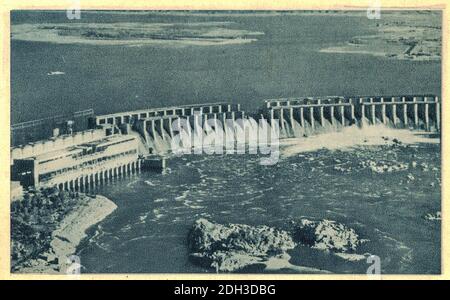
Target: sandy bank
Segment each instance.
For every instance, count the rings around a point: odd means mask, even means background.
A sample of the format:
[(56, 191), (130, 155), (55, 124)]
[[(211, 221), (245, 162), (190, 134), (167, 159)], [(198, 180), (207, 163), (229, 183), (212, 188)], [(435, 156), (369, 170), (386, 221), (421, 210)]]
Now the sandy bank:
[(262, 32), (255, 32), (243, 29), (233, 29), (227, 27), (235, 23), (227, 22), (198, 22), (194, 23), (117, 23), (107, 24), (103, 23), (43, 24), (23, 24), (13, 25), (11, 31), (11, 39), (34, 42), (44, 42), (60, 44), (81, 44), (105, 46), (118, 45), (137, 47), (146, 45), (175, 47), (178, 46), (205, 46), (239, 44), (251, 43), (257, 40), (256, 37), (265, 34)]
[(82, 203), (66, 216), (56, 230), (53, 231), (49, 251), (41, 255), (41, 257), (27, 262), (25, 266), (15, 272), (22, 273), (37, 273), (60, 274), (65, 274), (70, 264), (69, 257), (74, 254), (78, 245), (82, 239), (86, 237), (86, 230), (101, 221), (113, 212), (118, 207), (111, 201), (102, 195), (97, 195), (96, 198), (91, 198), (87, 201)]
[(426, 13), (408, 12), (386, 13), (382, 12), (380, 20), (372, 20), (368, 23), (374, 31), (374, 34), (363, 36), (355, 36), (346, 43), (332, 46), (319, 50), (319, 52), (329, 53), (364, 54), (402, 60), (437, 61), (441, 60), (441, 49), (442, 45), (440, 20), (441, 18), (439, 12), (430, 11)]

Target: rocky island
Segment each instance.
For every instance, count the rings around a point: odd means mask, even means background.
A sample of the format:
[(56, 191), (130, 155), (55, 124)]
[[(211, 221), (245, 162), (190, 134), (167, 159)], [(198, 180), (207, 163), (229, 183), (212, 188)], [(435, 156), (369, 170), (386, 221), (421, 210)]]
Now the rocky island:
[(219, 271), (231, 272), (242, 268), (246, 266), (262, 262), (264, 259), (284, 252), (295, 247), (292, 237), (285, 231), (262, 225), (253, 227), (248, 225), (234, 224), (224, 225), (213, 223), (205, 219), (198, 219), (193, 226), (189, 238), (189, 246), (193, 260), (198, 262), (206, 266), (212, 267)]
[(327, 271), (316, 269), (291, 265), (288, 261), (290, 257), (287, 252), (299, 245), (307, 246), (319, 250), (325, 251), (351, 261), (365, 259), (365, 255), (356, 253), (359, 246), (369, 240), (360, 239), (357, 233), (343, 224), (328, 220), (315, 221), (304, 218), (297, 220), (292, 220), (286, 224), (286, 230), (264, 225), (253, 226), (242, 224), (232, 224), (224, 225), (211, 222), (201, 217), (194, 223), (188, 238), (191, 260), (195, 263), (208, 268), (213, 268), (218, 272), (234, 272), (255, 264), (264, 264), (270, 269), (273, 264), (284, 267), (295, 269), (307, 273), (328, 273)]

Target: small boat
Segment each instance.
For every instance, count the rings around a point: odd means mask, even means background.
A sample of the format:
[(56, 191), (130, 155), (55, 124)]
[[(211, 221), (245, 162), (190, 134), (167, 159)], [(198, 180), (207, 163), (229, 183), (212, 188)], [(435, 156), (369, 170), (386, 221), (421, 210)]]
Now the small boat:
[(52, 71), (46, 74), (49, 76), (60, 75), (64, 75), (65, 73), (66, 72), (58, 71)]

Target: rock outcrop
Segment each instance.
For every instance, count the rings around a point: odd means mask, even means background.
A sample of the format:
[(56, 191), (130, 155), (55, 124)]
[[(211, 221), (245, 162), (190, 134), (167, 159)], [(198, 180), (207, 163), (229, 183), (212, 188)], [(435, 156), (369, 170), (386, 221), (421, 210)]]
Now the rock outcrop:
[(365, 254), (358, 254), (357, 249), (361, 244), (367, 241), (359, 238), (358, 234), (352, 229), (343, 224), (326, 219), (317, 221), (302, 218), (291, 222), (286, 230), (279, 229), (263, 225), (257, 226), (252, 226), (240, 224), (232, 224), (224, 225), (211, 222), (202, 218), (195, 222), (189, 236), (189, 247), (192, 261), (209, 268), (213, 268), (218, 272), (233, 272), (254, 264), (265, 264), (268, 260), (284, 255), (299, 244), (319, 250), (327, 251), (349, 261), (357, 261), (365, 258)]
[(372, 171), (374, 173), (382, 174), (383, 173), (390, 173), (400, 171), (408, 170), (408, 165), (409, 164), (390, 161), (381, 161), (368, 160), (358, 163), (362, 170), (363, 169), (368, 169)]
[(325, 220), (315, 221), (303, 218), (298, 221), (291, 221), (292, 234), (294, 241), (300, 244), (321, 250), (325, 250), (340, 253), (351, 253), (357, 250), (357, 247), (367, 240), (360, 240), (358, 235), (354, 229), (349, 228), (343, 224), (334, 221), (323, 219)]
[(238, 224), (223, 225), (214, 223), (202, 218), (197, 220), (194, 224), (189, 236), (189, 246), (191, 253), (191, 258), (206, 266), (215, 268), (217, 271), (228, 272), (232, 272), (263, 261), (272, 256), (277, 255), (295, 247), (295, 244), (290, 235), (285, 231), (262, 225), (260, 226), (253, 226)]

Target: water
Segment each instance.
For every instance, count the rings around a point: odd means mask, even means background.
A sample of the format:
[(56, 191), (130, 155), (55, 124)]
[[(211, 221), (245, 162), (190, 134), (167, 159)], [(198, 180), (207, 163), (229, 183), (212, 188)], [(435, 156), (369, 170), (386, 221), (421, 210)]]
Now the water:
[[(261, 165), (259, 157), (252, 155), (190, 155), (170, 161), (170, 170), (164, 174), (143, 173), (100, 187), (98, 191), (118, 204), (118, 209), (100, 224), (90, 229), (89, 236), (77, 249), (85, 272), (155, 273), (168, 272), (212, 272), (192, 264), (188, 259), (187, 236), (190, 226), (199, 216), (221, 223), (232, 222), (259, 225), (283, 226), (287, 219), (303, 216), (336, 220), (356, 229), (362, 237), (370, 239), (366, 251), (382, 257), (382, 273), (440, 273), (440, 223), (425, 220), (422, 215), (440, 211), (440, 145), (427, 143), (404, 148), (392, 148), (380, 145), (358, 146), (351, 151), (318, 149), (283, 156), (280, 162), (272, 166)], [(16, 41), (11, 44), (11, 118), (13, 123), (91, 108), (100, 114), (140, 108), (218, 101), (241, 103), (243, 109), (252, 110), (260, 107), (262, 99), (306, 95), (387, 94), (440, 93), (440, 63), (390, 60), (363, 55), (317, 53), (318, 49), (345, 41), (356, 35), (370, 34), (375, 30), (376, 21), (361, 17), (318, 16), (218, 17), (131, 16), (103, 14), (83, 14), (80, 22), (150, 22), (233, 21), (236, 28), (265, 32), (252, 44), (203, 47), (169, 47), (151, 46), (139, 47), (71, 45)], [(333, 256), (298, 246), (291, 254), (293, 264), (320, 268), (339, 273), (366, 273), (366, 262), (348, 263)], [(359, 163), (367, 159), (425, 163), (430, 166), (424, 171), (419, 168), (384, 174), (375, 174), (366, 169), (358, 169)], [(13, 14), (13, 24), (41, 22), (67, 22), (64, 14), (44, 13)], [(336, 165), (353, 166), (350, 172), (335, 170)], [(60, 76), (46, 76), (48, 72), (57, 70), (66, 73)], [(416, 178), (408, 183), (409, 173)]]
[[(390, 146), (359, 146), (351, 150), (320, 150), (283, 157), (277, 165), (263, 166), (256, 155), (220, 155), (212, 156), (190, 155), (170, 161), (170, 170), (165, 174), (143, 173), (99, 188), (98, 192), (110, 198), (118, 205), (118, 209), (99, 227), (91, 229), (93, 236), (78, 248), (86, 272), (135, 272), (139, 273), (158, 272), (209, 272), (214, 271), (195, 266), (188, 260), (187, 237), (189, 229), (195, 220), (202, 217), (221, 223), (242, 223), (254, 225), (284, 226), (287, 219), (305, 216), (311, 218), (325, 218), (338, 221), (356, 229), (361, 236), (370, 240), (365, 250), (382, 258), (382, 273), (435, 273), (440, 271), (440, 223), (428, 221), (422, 217), (427, 213), (440, 211), (439, 179), (440, 175), (440, 151), (438, 144), (420, 144), (404, 148), (397, 148)], [(339, 273), (348, 272), (366, 273), (367, 263), (347, 263), (331, 255), (299, 247), (293, 251), (293, 263), (303, 266), (317, 267)], [(425, 172), (419, 167), (393, 173), (377, 174), (358, 166), (360, 162), (368, 159), (407, 162), (414, 160), (419, 165), (425, 162), (429, 167)], [(352, 171), (345, 173), (336, 170), (334, 166), (353, 167)], [(415, 180), (408, 183), (407, 174), (413, 175)]]
[[(362, 35), (374, 32), (377, 21), (363, 17), (315, 16), (229, 17), (204, 17), (136, 16), (83, 13), (80, 22), (166, 22), (233, 21), (232, 28), (261, 31), (266, 34), (257, 37), (258, 41), (250, 44), (203, 47), (197, 46), (182, 47), (154, 46), (137, 47), (115, 46), (96, 46), (77, 44), (62, 45), (47, 43), (12, 41), (11, 50), (11, 118), (13, 123), (92, 108), (99, 114), (142, 108), (194, 103), (222, 101), (240, 103), (245, 110), (253, 110), (262, 105), (262, 99), (268, 98), (316, 95), (344, 95), (440, 93), (440, 63), (391, 60), (364, 55), (331, 54), (318, 52), (318, 50), (347, 40), (356, 35)], [(13, 14), (12, 24), (45, 22), (68, 23), (64, 13)], [(46, 76), (49, 71), (63, 71), (66, 75), (56, 76)], [(31, 110), (30, 105), (41, 109)]]

